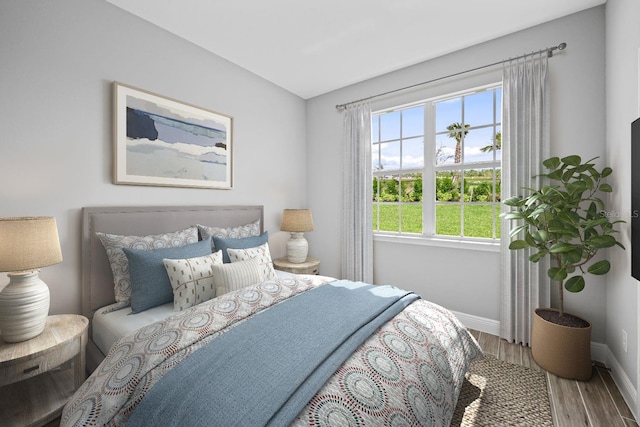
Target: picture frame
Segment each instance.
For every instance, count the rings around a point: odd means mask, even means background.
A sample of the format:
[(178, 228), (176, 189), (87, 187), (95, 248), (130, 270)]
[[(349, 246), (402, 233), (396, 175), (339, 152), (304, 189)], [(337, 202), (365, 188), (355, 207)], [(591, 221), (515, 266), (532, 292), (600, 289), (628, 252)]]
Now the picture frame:
[(114, 183), (118, 184), (223, 189), (231, 189), (233, 185), (233, 148), (232, 144), (233, 122), (232, 117), (198, 107), (114, 81), (114, 135)]

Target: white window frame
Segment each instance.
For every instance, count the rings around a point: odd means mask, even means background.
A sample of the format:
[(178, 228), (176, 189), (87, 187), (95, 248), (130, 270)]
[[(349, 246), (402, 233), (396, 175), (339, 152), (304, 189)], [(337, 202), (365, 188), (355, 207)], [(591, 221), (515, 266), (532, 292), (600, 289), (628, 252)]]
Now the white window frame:
[[(500, 252), (500, 239), (459, 236), (436, 235), (436, 218), (435, 181), (436, 172), (444, 170), (468, 170), (480, 165), (490, 168), (499, 168), (502, 174), (501, 160), (495, 160), (478, 163), (471, 163), (472, 167), (464, 167), (464, 148), (462, 152), (462, 164), (454, 164), (437, 167), (435, 163), (436, 143), (435, 103), (502, 87), (502, 81), (484, 85), (418, 101), (379, 110), (372, 113), (374, 115), (412, 108), (424, 104), (424, 127), (427, 132), (423, 132), (424, 144), (424, 164), (422, 170), (408, 169), (401, 169), (397, 172), (402, 175), (417, 172), (422, 172), (422, 192), (423, 196), (422, 205), (423, 216), (422, 223), (422, 234), (373, 230), (375, 241), (411, 244), (426, 246), (438, 246)], [(493, 218), (495, 231), (499, 229), (498, 215), (500, 210), (499, 204), (495, 207), (497, 211)], [(502, 113), (494, 110), (494, 124), (498, 123), (501, 127), (501, 118), (496, 116)], [(464, 211), (462, 206), (460, 224), (462, 231), (464, 226), (463, 217)], [(402, 217), (399, 217), (399, 221), (401, 229)], [(497, 181), (494, 175), (494, 188)], [(402, 157), (402, 144), (400, 144), (401, 150), (400, 154)]]

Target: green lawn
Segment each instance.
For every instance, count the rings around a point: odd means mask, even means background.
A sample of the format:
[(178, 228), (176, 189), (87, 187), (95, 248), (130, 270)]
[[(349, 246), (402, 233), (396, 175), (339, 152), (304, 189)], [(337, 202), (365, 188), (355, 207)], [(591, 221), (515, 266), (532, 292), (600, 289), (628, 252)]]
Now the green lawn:
[[(492, 224), (493, 206), (482, 204), (465, 204), (464, 211), (464, 235), (468, 237), (475, 237), (492, 238)], [(460, 205), (456, 203), (442, 204), (436, 206), (436, 235), (460, 236)], [(385, 203), (373, 206), (373, 218), (374, 230), (398, 232), (399, 226), (398, 203)], [(422, 233), (422, 203), (402, 203), (402, 232), (409, 233)], [(496, 235), (499, 239), (500, 232), (499, 227), (499, 217), (496, 221)], [(377, 228), (378, 206), (380, 207), (380, 224)]]

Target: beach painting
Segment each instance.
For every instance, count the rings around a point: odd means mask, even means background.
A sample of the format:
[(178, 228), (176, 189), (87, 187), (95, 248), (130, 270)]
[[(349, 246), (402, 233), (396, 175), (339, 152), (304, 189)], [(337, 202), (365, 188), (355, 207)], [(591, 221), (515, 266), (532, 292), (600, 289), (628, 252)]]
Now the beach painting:
[(227, 116), (115, 82), (115, 142), (114, 183), (121, 184), (232, 189), (232, 118)]

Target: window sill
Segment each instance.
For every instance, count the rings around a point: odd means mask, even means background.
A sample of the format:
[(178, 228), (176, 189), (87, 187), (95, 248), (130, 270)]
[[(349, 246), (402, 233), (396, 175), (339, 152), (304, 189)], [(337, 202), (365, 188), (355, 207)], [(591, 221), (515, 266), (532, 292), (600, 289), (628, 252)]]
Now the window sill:
[(489, 241), (481, 239), (472, 239), (468, 238), (464, 239), (451, 237), (451, 238), (441, 236), (433, 237), (416, 235), (412, 236), (406, 235), (390, 234), (374, 233), (373, 240), (377, 242), (395, 243), (415, 245), (442, 247), (469, 250), (493, 252), (500, 252), (500, 241)]

